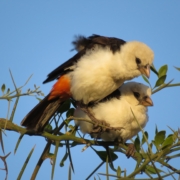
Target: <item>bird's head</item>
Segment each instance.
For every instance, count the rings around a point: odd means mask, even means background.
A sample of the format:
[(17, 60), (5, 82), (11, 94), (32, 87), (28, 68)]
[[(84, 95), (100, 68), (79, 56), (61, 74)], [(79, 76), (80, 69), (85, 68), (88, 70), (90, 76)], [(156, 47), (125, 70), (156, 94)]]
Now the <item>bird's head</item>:
[(154, 57), (154, 54), (152, 50), (145, 44), (141, 42), (133, 41), (125, 43), (121, 48), (123, 58), (122, 56), (122, 58), (127, 69), (127, 70), (133, 74), (133, 76), (138, 76), (141, 74), (145, 75), (148, 79), (150, 75), (150, 66), (152, 65)]
[(143, 84), (134, 82), (129, 82), (124, 84), (120, 87), (120, 89), (121, 95), (125, 97), (128, 102), (132, 105), (142, 105), (146, 107), (149, 106), (153, 106), (153, 102), (151, 98), (151, 93), (152, 93), (151, 89), (147, 86)]

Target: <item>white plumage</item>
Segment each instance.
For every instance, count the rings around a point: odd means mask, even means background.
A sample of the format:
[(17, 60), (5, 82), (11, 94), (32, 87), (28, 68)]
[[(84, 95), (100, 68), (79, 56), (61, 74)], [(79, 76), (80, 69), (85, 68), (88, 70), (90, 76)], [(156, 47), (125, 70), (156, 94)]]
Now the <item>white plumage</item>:
[[(119, 99), (115, 97), (104, 102), (101, 102), (92, 107), (91, 111), (98, 120), (104, 120), (105, 122), (110, 124), (110, 127), (116, 127), (114, 128), (120, 127), (123, 129), (119, 130), (111, 130), (108, 132), (104, 132), (100, 134), (101, 138), (106, 141), (113, 141), (116, 139), (125, 141), (131, 138), (137, 134), (140, 130), (139, 124), (143, 128), (144, 128), (148, 120), (147, 110), (147, 106), (152, 106), (153, 104), (150, 98), (151, 94), (151, 89), (148, 87), (142, 84), (134, 82), (129, 82), (122, 85), (119, 89), (121, 95)], [(93, 125), (87, 122), (83, 121), (74, 121), (80, 126), (80, 130), (84, 133), (91, 133), (92, 129), (93, 129)], [(90, 119), (87, 114), (86, 114), (78, 107), (75, 111), (74, 116), (79, 118)], [(95, 137), (98, 134), (90, 134)], [(131, 113), (131, 108), (134, 114)], [(134, 117), (135, 114), (136, 120)]]
[[(122, 45), (119, 50), (113, 53), (109, 46), (104, 47), (100, 45), (96, 45), (91, 49), (87, 50), (85, 55), (80, 58), (77, 63), (74, 64), (74, 70), (67, 74), (71, 80), (71, 92), (74, 99), (78, 101), (82, 101), (84, 104), (88, 104), (89, 102), (93, 102), (98, 101), (102, 99), (111, 93), (123, 84), (125, 80), (129, 80), (142, 74), (149, 75), (149, 66), (152, 64), (154, 56), (153, 52), (148, 46), (140, 42), (135, 41), (131, 42), (128, 42)], [(137, 63), (137, 57), (141, 61)]]

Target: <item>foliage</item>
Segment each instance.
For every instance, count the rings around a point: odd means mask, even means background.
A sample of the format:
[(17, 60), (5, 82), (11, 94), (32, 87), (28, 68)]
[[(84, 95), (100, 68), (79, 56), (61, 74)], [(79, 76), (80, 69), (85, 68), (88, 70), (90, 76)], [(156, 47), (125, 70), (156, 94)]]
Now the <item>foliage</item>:
[[(12, 75), (10, 71), (15, 90), (11, 91), (4, 83), (1, 87), (2, 96), (0, 96), (0, 100), (7, 100), (9, 104), (12, 103), (12, 99), (16, 99), (11, 114), (8, 107), (8, 114), (6, 118), (0, 117), (0, 142), (3, 153), (5, 154), (4, 150), (3, 133), (8, 130), (10, 130), (19, 133), (20, 135), (15, 148), (14, 153), (17, 151), (22, 139), (25, 135), (38, 136), (44, 137), (47, 141), (46, 145), (36, 165), (32, 174), (31, 179), (35, 179), (38, 172), (44, 160), (48, 158), (51, 159), (52, 165), (52, 170), (51, 179), (53, 179), (55, 169), (56, 159), (59, 148), (65, 147), (66, 149), (65, 153), (59, 165), (63, 168), (65, 160), (66, 162), (69, 158), (70, 163), (68, 179), (71, 179), (71, 171), (74, 171), (74, 166), (71, 155), (71, 152), (75, 146), (85, 144), (83, 151), (90, 146), (102, 161), (87, 178), (88, 179), (104, 164), (106, 164), (106, 173), (99, 173), (98, 179), (101, 179), (101, 176), (106, 176), (107, 180), (110, 177), (114, 177), (114, 179), (135, 179), (137, 174), (141, 173), (145, 173), (148, 179), (162, 179), (166, 177), (174, 178), (173, 174), (180, 174), (180, 169), (177, 169), (169, 164), (169, 160), (180, 157), (180, 130), (174, 130), (169, 127), (173, 133), (167, 135), (165, 130), (158, 131), (158, 128), (156, 127), (154, 138), (153, 140), (148, 140), (148, 133), (141, 129), (142, 133), (142, 139), (137, 135), (134, 141), (136, 152), (132, 158), (137, 162), (133, 172), (127, 175), (126, 170), (123, 171), (119, 165), (117, 169), (115, 169), (113, 163), (118, 157), (116, 153), (120, 152), (121, 153), (126, 154), (127, 147), (126, 144), (115, 144), (112, 142), (105, 142), (94, 140), (84, 139), (79, 133), (76, 127), (72, 125), (71, 121), (75, 119), (81, 121), (89, 121), (84, 119), (78, 118), (72, 116), (75, 107), (73, 101), (69, 100), (65, 102), (54, 116), (43, 132), (38, 134), (36, 132), (28, 130), (14, 123), (13, 124), (14, 115), (20, 96), (34, 96), (40, 100), (39, 96), (43, 96), (43, 94), (35, 84), (33, 90), (28, 89), (24, 94), (21, 89), (26, 85), (29, 80), (21, 87), (17, 88)], [(151, 69), (157, 77), (157, 79), (153, 87), (145, 76), (142, 78), (153, 88), (153, 94), (156, 93), (164, 88), (171, 87), (180, 86), (180, 83), (172, 84), (172, 80), (167, 83), (165, 83), (167, 76), (168, 66), (164, 65), (158, 71), (153, 65)], [(34, 150), (34, 146), (28, 155), (26, 160), (24, 163), (17, 179), (21, 179), (30, 158)], [(6, 163), (6, 159), (10, 154), (9, 152), (8, 154), (0, 157), (4, 164), (4, 169), (6, 173), (5, 179), (7, 179), (8, 169), (8, 164)], [(162, 171), (161, 169), (157, 168), (157, 163), (168, 168), (167, 172)], [(102, 146), (106, 148), (106, 151), (98, 151), (93, 147)], [(55, 145), (54, 153), (50, 153), (50, 147)], [(109, 168), (113, 170), (115, 174), (109, 174)], [(175, 67), (179, 72), (180, 68)], [(62, 129), (65, 128), (65, 131)]]

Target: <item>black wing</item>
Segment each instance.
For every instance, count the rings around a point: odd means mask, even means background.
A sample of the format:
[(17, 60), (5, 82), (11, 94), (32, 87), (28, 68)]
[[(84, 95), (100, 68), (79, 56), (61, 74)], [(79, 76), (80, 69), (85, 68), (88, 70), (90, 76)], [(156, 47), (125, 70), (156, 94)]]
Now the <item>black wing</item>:
[(121, 98), (121, 93), (119, 89), (116, 90), (101, 100), (97, 102), (93, 103), (95, 102), (91, 102), (87, 105), (90, 107), (96, 106), (97, 104), (107, 102), (105, 101), (109, 101), (114, 98), (119, 99)]
[(109, 46), (113, 53), (120, 50), (121, 45), (125, 44), (126, 42), (123, 40), (117, 38), (111, 37), (106, 37), (98, 35), (93, 35), (87, 38), (83, 36), (77, 36), (75, 40), (71, 43), (75, 46), (73, 47), (79, 52), (67, 61), (58, 67), (50, 73), (49, 72), (47, 79), (42, 83), (46, 83), (58, 78), (63, 74), (70, 70), (67, 68), (71, 66), (75, 63), (86, 53), (86, 50), (93, 48), (94, 45), (97, 44), (103, 46), (103, 47), (108, 46)]
[(53, 72), (49, 73), (47, 78), (43, 83), (43, 84), (54, 80), (55, 79), (60, 78), (58, 77), (64, 74), (68, 71), (69, 71), (68, 67), (72, 66), (72, 65), (79, 60), (77, 59), (81, 59), (79, 58), (84, 55), (86, 51), (85, 50), (84, 48), (83, 50), (79, 52), (71, 58), (52, 71)]
[(94, 34), (93, 35), (88, 37), (87, 39), (86, 37), (79, 35), (81, 36), (76, 36), (74, 41), (72, 43), (74, 47), (77, 51), (81, 51), (82, 49), (91, 48), (92, 48), (94, 44), (98, 44), (104, 46), (109, 46), (110, 48), (113, 52), (114, 54), (117, 51), (119, 51), (121, 46), (122, 45), (126, 43), (126, 41), (124, 41), (124, 40), (112, 37), (107, 37)]

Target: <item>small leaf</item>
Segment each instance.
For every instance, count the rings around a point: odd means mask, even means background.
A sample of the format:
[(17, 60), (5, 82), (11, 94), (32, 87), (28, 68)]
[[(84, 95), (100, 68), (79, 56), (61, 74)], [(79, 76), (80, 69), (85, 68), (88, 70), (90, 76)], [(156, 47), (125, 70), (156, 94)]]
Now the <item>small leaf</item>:
[(74, 112), (74, 108), (71, 108), (67, 111), (66, 116), (67, 118), (71, 116), (73, 116)]
[(58, 110), (58, 112), (62, 114), (63, 113), (69, 110), (70, 108), (70, 100), (65, 101), (63, 104), (62, 104)]
[(44, 131), (49, 132), (53, 131), (52, 130), (52, 126), (49, 124), (47, 124), (44, 129)]
[(45, 96), (44, 93), (41, 92), (40, 94), (41, 96)]
[[(98, 156), (99, 156), (102, 161), (106, 162), (107, 158), (107, 152), (105, 151), (95, 151)], [(115, 152), (110, 151), (111, 155), (111, 160), (114, 161), (119, 157), (114, 153)]]
[(173, 68), (176, 68), (179, 72), (180, 70), (180, 68), (178, 67), (173, 66), (175, 67)]
[(162, 145), (162, 149), (166, 148), (167, 146), (171, 146), (173, 143), (173, 136), (171, 135), (169, 135), (165, 140)]
[(75, 147), (76, 146), (80, 144), (78, 143), (74, 141), (73, 141), (71, 145), (71, 147)]
[(8, 88), (6, 94), (9, 94), (10, 90), (10, 88)]
[(1, 90), (3, 94), (6, 88), (5, 84), (4, 83), (1, 87)]
[(153, 174), (157, 174), (157, 172), (155, 171), (162, 172), (163, 172), (163, 171), (157, 168), (156, 167), (156, 171), (153, 166), (149, 165), (146, 165), (146, 168), (149, 173)]
[(140, 140), (138, 136), (137, 136), (134, 142), (134, 145), (137, 152), (139, 152), (140, 148)]
[[(148, 134), (145, 130), (142, 140), (142, 146), (146, 141), (147, 138), (148, 140)], [(146, 140), (145, 138), (146, 136)], [(144, 138), (144, 136), (145, 136), (145, 137)]]
[(154, 143), (150, 143), (150, 146), (152, 150), (153, 144)]
[(42, 99), (37, 97), (36, 98), (39, 102), (43, 100)]
[(117, 177), (120, 177), (121, 175), (121, 170), (120, 166), (118, 166), (117, 171)]
[(155, 133), (156, 135), (158, 133), (158, 129), (156, 124)]
[(143, 74), (142, 77), (144, 80), (146, 82), (151, 86), (149, 81)]
[(163, 84), (164, 83), (166, 79), (166, 75), (162, 76), (156, 81), (155, 87), (157, 87)]
[(168, 67), (169, 66), (165, 65), (163, 66), (159, 69), (158, 76), (159, 78), (165, 75), (166, 75), (168, 68)]
[(152, 64), (150, 68), (158, 77), (158, 73), (153, 64)]
[(54, 154), (49, 152), (50, 153), (46, 153), (46, 157), (45, 155), (44, 159), (49, 159), (47, 158), (52, 159), (54, 158)]
[(68, 153), (66, 152), (60, 163), (60, 167), (63, 167), (64, 165), (65, 160), (66, 161), (68, 157)]
[(166, 131), (165, 133), (165, 131), (161, 131), (157, 133), (155, 137), (154, 142), (157, 148), (158, 148), (160, 144), (162, 144), (165, 138)]

